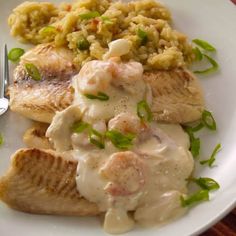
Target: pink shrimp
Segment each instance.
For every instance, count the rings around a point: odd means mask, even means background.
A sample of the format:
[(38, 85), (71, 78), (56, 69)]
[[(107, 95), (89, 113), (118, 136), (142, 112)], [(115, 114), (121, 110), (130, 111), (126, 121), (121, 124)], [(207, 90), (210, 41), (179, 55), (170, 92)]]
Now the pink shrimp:
[(135, 153), (130, 151), (126, 151), (122, 152), (113, 153), (105, 164), (101, 169), (100, 172), (103, 177), (109, 180), (109, 184), (105, 187), (105, 191), (114, 196), (125, 196), (133, 194), (139, 191), (145, 183), (145, 173), (146, 169), (144, 161)]

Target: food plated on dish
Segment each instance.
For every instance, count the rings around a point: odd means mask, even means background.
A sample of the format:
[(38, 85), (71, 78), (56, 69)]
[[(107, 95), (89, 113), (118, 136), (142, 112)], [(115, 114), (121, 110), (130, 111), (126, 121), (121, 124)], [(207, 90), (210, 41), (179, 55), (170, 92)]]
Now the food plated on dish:
[[(217, 68), (218, 64), (204, 51), (215, 51), (214, 47), (202, 40), (193, 40), (198, 47), (194, 47), (188, 42), (187, 37), (171, 28), (169, 11), (162, 5), (154, 1), (143, 1), (126, 3), (103, 1), (79, 1), (73, 4), (63, 4), (58, 8), (49, 3), (24, 3), (17, 7), (9, 17), (9, 23), (12, 35), (25, 42), (39, 44), (23, 55), (21, 50), (10, 51), (8, 59), (20, 60), (14, 72), (14, 83), (9, 87), (10, 105), (12, 110), (38, 122), (44, 122), (49, 124), (28, 129), (23, 139), (30, 148), (18, 150), (13, 156), (10, 169), (0, 180), (0, 198), (14, 209), (39, 214), (80, 215), (104, 215), (104, 230), (110, 233), (123, 233), (132, 229), (135, 222), (145, 226), (162, 225), (184, 214), (190, 204), (209, 199), (208, 191), (219, 188), (218, 183), (212, 179), (204, 177), (196, 178), (192, 175), (194, 167), (194, 158), (199, 155), (200, 139), (195, 137), (195, 132), (204, 127), (215, 130), (216, 125), (212, 114), (205, 109), (203, 93), (198, 80), (186, 67), (195, 60), (207, 59), (212, 66), (196, 73), (209, 72)], [(187, 185), (189, 181), (198, 184), (202, 189), (192, 195), (188, 193)], [(211, 166), (221, 145), (217, 145), (210, 159), (202, 162)], [(15, 59), (17, 52), (20, 58)]]

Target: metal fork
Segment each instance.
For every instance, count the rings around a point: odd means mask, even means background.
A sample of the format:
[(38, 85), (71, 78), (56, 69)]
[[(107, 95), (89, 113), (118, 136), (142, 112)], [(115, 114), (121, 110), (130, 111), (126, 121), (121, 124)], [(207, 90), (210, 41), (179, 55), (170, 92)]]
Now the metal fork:
[(8, 57), (8, 53), (7, 46), (5, 43), (4, 48), (3, 58), (2, 69), (2, 73), (0, 87), (0, 116), (5, 113), (8, 109), (9, 103), (9, 101), (6, 94), (7, 88), (9, 84), (9, 70)]

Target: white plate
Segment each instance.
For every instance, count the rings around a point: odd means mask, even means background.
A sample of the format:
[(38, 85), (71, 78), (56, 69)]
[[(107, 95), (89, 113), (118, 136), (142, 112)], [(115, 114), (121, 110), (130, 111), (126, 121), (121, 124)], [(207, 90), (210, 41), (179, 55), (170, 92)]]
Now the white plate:
[[(155, 235), (175, 236), (196, 235), (206, 229), (219, 220), (235, 206), (236, 200), (236, 172), (235, 167), (236, 147), (235, 143), (236, 137), (236, 51), (236, 7), (228, 0), (206, 0), (202, 1), (192, 0), (161, 0), (171, 9), (176, 27), (191, 38), (201, 38), (213, 43), (217, 49), (217, 59), (221, 67), (219, 72), (206, 77), (202, 77), (201, 79), (205, 92), (208, 108), (213, 111), (218, 125), (218, 132), (214, 133), (207, 131), (201, 134), (203, 146), (202, 158), (207, 157), (218, 142), (222, 143), (223, 149), (217, 156), (217, 166), (211, 169), (205, 167), (197, 168), (196, 174), (199, 176), (206, 176), (214, 178), (219, 182), (221, 186), (220, 190), (211, 195), (211, 201), (199, 205), (190, 210), (184, 217), (170, 224), (160, 228), (144, 229), (137, 228), (133, 231), (127, 234), (137, 236), (145, 234), (150, 236)], [(0, 203), (0, 236), (13, 236), (17, 235), (32, 236), (48, 236), (55, 235), (59, 236), (90, 235), (104, 235), (98, 219), (94, 218), (87, 218), (65, 217), (32, 215), (14, 211)], [(0, 118), (0, 131), (4, 136), (5, 142), (4, 146), (0, 149), (0, 174), (3, 174), (9, 164), (10, 156), (14, 151), (23, 146), (21, 139), (23, 132), (29, 123), (26, 119), (10, 112)], [(8, 43), (9, 48), (19, 45), (16, 41), (9, 36), (9, 30), (6, 23), (7, 17), (12, 8), (23, 1), (15, 0), (8, 0), (6, 1), (0, 0), (0, 27), (1, 31), (0, 44)]]

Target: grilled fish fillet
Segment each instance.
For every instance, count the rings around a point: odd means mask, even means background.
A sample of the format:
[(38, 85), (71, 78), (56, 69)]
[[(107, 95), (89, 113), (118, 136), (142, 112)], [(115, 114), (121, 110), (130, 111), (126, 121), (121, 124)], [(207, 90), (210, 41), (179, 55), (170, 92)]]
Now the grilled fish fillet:
[(53, 147), (50, 142), (48, 138), (45, 136), (48, 126), (48, 124), (40, 123), (35, 122), (35, 123), (31, 128), (27, 129), (23, 136), (23, 140), (27, 147), (29, 148), (48, 149), (53, 149)]
[(95, 204), (88, 201), (80, 195), (76, 188), (75, 176), (76, 174), (77, 162), (58, 155), (52, 151), (45, 151), (37, 149), (21, 149), (14, 154), (11, 161), (11, 165), (6, 175), (0, 178), (0, 199), (10, 207), (17, 210), (31, 213), (44, 214), (69, 215), (80, 216), (91, 215), (95, 215), (99, 214), (99, 210)]
[[(73, 56), (70, 51), (64, 48), (57, 48), (50, 44), (42, 44), (27, 52), (21, 59), (20, 65), (16, 69), (14, 75), (14, 83), (9, 87), (10, 97), (10, 104), (11, 110), (19, 113), (31, 119), (42, 122), (50, 123), (56, 111), (60, 111), (72, 104), (74, 96), (74, 91), (71, 85), (71, 80), (74, 74), (78, 72), (73, 64)], [(186, 69), (181, 68), (169, 71), (160, 71), (144, 72), (144, 80), (151, 85), (153, 96), (153, 104), (152, 109), (154, 117), (157, 121), (161, 121), (173, 123), (185, 123), (194, 121), (199, 119), (204, 108), (204, 104), (203, 93), (196, 77)], [(29, 78), (24, 68), (24, 63), (34, 63), (39, 69), (43, 76), (42, 80), (37, 82)]]

